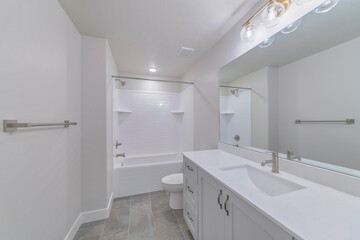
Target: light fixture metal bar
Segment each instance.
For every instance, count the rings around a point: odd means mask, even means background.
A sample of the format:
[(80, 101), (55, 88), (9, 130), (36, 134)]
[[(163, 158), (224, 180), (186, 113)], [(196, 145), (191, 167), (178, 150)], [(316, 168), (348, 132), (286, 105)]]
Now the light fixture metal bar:
[(295, 124), (310, 123), (340, 123), (351, 124), (355, 124), (355, 119), (336, 120), (301, 120), (297, 119), (299, 120), (295, 120)]
[(239, 87), (235, 86), (221, 85), (218, 87), (230, 88), (241, 89), (248, 90), (252, 90), (252, 88)]
[(271, 0), (267, 2), (257, 11), (241, 26), (244, 26), (250, 24), (253, 19), (269, 5), (277, 2), (283, 4), (284, 7), (286, 11), (287, 11), (290, 6), (292, 2), (292, 0)]
[(168, 80), (158, 79), (143, 78), (137, 77), (120, 76), (113, 75), (112, 78), (120, 78), (134, 80), (143, 81), (147, 81), (162, 82), (169, 83), (186, 84), (193, 84), (191, 85), (195, 84), (193, 82), (177, 81)]

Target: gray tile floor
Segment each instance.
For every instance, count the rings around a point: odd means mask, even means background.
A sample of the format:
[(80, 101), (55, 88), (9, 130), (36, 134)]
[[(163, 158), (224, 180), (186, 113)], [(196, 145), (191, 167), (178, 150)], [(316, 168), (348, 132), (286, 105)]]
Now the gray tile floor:
[(183, 217), (183, 210), (172, 210), (169, 206), (169, 199), (164, 191), (150, 193), (115, 199), (114, 200), (110, 215), (108, 219), (82, 224), (75, 237), (74, 240), (194, 240)]

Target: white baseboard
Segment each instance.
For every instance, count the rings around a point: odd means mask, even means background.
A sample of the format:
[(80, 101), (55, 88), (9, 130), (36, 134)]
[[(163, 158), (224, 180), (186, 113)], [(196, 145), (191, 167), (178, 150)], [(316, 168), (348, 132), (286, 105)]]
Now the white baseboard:
[(66, 236), (64, 240), (73, 240), (76, 234), (82, 223), (81, 216), (81, 212), (78, 217), (72, 226), (70, 230)]
[(77, 232), (82, 224), (94, 221), (106, 219), (109, 217), (112, 206), (113, 200), (113, 193), (112, 193), (109, 200), (107, 207), (107, 208), (91, 211), (80, 213), (78, 217), (72, 226), (68, 233), (64, 239), (65, 240), (73, 240)]
[(113, 199), (113, 193), (112, 193), (109, 200), (107, 208), (97, 210), (86, 212), (81, 213), (82, 223), (86, 223), (90, 222), (104, 219), (108, 218), (111, 210)]

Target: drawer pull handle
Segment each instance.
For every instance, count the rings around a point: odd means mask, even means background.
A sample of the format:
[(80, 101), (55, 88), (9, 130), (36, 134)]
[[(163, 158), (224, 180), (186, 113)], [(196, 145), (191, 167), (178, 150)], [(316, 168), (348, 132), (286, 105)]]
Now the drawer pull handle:
[(224, 208), (226, 212), (227, 216), (229, 216), (229, 212), (227, 204), (228, 204), (229, 199), (229, 195), (227, 195), (227, 198), (224, 205)]
[(192, 168), (188, 165), (187, 164), (187, 169), (191, 171), (194, 171), (193, 168)]
[(194, 194), (193, 190), (188, 186), (187, 187), (188, 191), (193, 194)]
[(193, 219), (191, 217), (189, 212), (187, 210), (187, 218), (193, 222)]
[(220, 190), (220, 192), (218, 196), (218, 203), (220, 207), (221, 210), (222, 208), (221, 198), (222, 194), (222, 190)]

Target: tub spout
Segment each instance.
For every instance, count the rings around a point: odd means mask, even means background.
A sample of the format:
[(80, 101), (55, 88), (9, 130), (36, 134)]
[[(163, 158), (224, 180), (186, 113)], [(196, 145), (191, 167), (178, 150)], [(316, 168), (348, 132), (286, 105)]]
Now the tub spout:
[(121, 153), (123, 154), (116, 154), (116, 158), (123, 157), (125, 158), (126, 157), (125, 153)]

